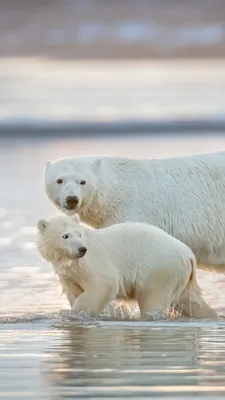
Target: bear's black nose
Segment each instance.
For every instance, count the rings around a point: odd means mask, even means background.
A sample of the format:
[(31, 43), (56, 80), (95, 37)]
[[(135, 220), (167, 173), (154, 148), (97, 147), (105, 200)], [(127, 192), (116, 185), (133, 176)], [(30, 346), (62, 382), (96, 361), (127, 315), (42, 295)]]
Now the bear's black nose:
[(79, 198), (76, 196), (69, 196), (66, 198), (66, 202), (68, 209), (73, 209), (77, 206), (79, 202)]
[(80, 247), (78, 250), (79, 254), (82, 256), (84, 256), (86, 254), (87, 250), (88, 249), (84, 247)]

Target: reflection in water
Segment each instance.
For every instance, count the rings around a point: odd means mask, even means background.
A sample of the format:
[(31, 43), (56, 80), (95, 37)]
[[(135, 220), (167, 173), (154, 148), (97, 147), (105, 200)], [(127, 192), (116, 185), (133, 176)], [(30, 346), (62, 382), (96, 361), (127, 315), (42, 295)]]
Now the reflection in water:
[(221, 345), (225, 338), (225, 330), (216, 328), (180, 327), (136, 327), (123, 327), (119, 326), (98, 328), (94, 327), (78, 327), (58, 328), (62, 333), (60, 340), (56, 339), (55, 344), (44, 351), (50, 356), (43, 359), (43, 377), (50, 389), (50, 393), (55, 395), (54, 399), (71, 398), (81, 395), (85, 397), (98, 398), (104, 396), (110, 397), (145, 396), (167, 392), (172, 394), (179, 393), (184, 396), (203, 392), (202, 396), (207, 393), (225, 395), (224, 377), (225, 367), (225, 355)]
[(60, 323), (50, 326), (46, 324), (18, 324), (4, 326), (0, 324), (0, 398), (47, 399), (101, 398), (123, 398), (130, 397), (137, 399), (158, 396), (169, 396), (181, 399), (182, 398), (204, 397), (209, 395), (210, 399), (224, 398), (225, 392), (224, 378), (225, 368), (225, 328), (211, 323), (190, 323), (182, 326), (177, 323), (131, 323), (127, 324), (119, 323), (108, 324), (103, 322), (99, 325), (89, 324), (82, 326), (82, 321), (71, 324)]

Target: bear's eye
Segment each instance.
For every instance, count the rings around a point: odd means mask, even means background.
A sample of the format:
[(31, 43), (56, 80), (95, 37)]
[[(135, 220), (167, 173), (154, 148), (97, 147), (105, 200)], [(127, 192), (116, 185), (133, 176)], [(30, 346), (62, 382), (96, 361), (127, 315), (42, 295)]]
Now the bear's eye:
[(81, 185), (85, 185), (87, 183), (85, 182), (87, 181), (84, 180), (80, 181), (80, 183)]
[(69, 235), (67, 234), (65, 234), (61, 237), (64, 239), (68, 239), (69, 237)]
[(63, 182), (63, 180), (61, 179), (57, 179), (57, 183), (60, 184), (64, 183)]

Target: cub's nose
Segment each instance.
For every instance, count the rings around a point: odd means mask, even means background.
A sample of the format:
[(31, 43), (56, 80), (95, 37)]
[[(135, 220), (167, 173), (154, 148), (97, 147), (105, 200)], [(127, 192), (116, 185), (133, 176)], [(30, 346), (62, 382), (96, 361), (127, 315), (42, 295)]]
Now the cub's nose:
[(84, 247), (80, 247), (78, 250), (80, 256), (82, 257), (86, 254), (87, 250), (88, 249)]
[(69, 196), (66, 198), (66, 202), (68, 209), (73, 209), (77, 206), (79, 202), (79, 198), (76, 196)]

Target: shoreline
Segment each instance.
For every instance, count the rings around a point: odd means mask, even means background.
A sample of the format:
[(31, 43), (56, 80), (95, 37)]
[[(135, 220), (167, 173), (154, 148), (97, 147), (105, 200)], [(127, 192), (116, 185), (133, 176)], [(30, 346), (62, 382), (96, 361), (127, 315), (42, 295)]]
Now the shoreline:
[(151, 121), (147, 120), (140, 120), (142, 121), (132, 120), (117, 121), (111, 122), (91, 121), (87, 122), (83, 121), (61, 122), (49, 121), (36, 121), (24, 123), (15, 122), (4, 123), (0, 123), (0, 135), (4, 137), (9, 135), (14, 137), (19, 135), (23, 137), (32, 136), (36, 137), (37, 133), (39, 136), (49, 137), (53, 136), (55, 137), (63, 135), (69, 137), (73, 136), (79, 138), (84, 136), (89, 137), (107, 136), (112, 134), (116, 136), (126, 135), (130, 136), (140, 134), (151, 136), (162, 134), (165, 135), (175, 134), (179, 135), (186, 134), (209, 134), (213, 132), (225, 134), (225, 118), (219, 119), (191, 119), (187, 120), (183, 119), (177, 119), (164, 121), (156, 120)]

